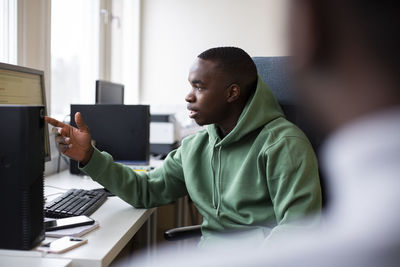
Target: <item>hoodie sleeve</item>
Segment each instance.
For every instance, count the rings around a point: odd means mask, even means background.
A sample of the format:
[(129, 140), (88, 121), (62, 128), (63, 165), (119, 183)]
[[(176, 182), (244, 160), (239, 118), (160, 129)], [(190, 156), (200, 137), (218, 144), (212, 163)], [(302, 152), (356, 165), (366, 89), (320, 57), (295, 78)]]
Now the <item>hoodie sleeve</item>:
[(137, 208), (149, 208), (167, 204), (187, 194), (182, 171), (180, 149), (175, 150), (168, 155), (162, 166), (151, 172), (135, 172), (130, 168), (121, 164), (114, 162), (112, 156), (105, 152), (101, 152), (95, 148), (93, 155), (88, 164), (81, 169), (96, 181), (128, 203)]
[(271, 239), (282, 234), (287, 234), (300, 228), (313, 226), (319, 222), (319, 217), (322, 203), (320, 182), (318, 172), (318, 166), (316, 157), (310, 143), (306, 140), (297, 136), (286, 136), (271, 146), (267, 150), (267, 164), (266, 168), (269, 193), (272, 201), (276, 219), (276, 227), (273, 228), (267, 239)]

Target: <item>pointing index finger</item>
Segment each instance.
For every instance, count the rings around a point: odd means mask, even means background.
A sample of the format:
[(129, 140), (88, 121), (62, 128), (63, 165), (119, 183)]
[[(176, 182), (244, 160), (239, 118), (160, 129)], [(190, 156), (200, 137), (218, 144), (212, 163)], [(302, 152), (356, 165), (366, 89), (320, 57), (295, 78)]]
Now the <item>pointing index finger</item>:
[(65, 126), (67, 126), (67, 125), (53, 118), (46, 116), (45, 117), (45, 121), (53, 126), (57, 127), (61, 127), (61, 128)]

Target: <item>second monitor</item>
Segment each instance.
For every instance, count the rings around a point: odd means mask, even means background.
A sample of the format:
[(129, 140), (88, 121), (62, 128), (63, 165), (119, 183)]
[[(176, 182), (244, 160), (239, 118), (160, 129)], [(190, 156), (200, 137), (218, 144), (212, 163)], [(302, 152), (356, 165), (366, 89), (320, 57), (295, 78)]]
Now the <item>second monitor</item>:
[(107, 81), (101, 80), (96, 80), (96, 104), (124, 104), (124, 85)]
[(112, 155), (115, 161), (123, 161), (146, 164), (149, 160), (149, 137), (150, 109), (149, 105), (71, 105), (71, 125), (76, 126), (74, 116), (76, 112), (81, 112), (83, 119), (90, 129), (91, 138), (95, 141), (95, 146), (101, 151), (105, 151)]

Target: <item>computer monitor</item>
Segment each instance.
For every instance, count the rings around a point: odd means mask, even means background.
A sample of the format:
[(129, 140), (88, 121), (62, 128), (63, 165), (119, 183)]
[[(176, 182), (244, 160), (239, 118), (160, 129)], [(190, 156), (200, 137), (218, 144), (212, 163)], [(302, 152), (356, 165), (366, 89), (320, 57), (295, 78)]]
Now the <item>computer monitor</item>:
[[(7, 105), (45, 106), (45, 116), (47, 114), (45, 90), (44, 71), (3, 63), (0, 63), (0, 104)], [(44, 138), (45, 161), (50, 161), (51, 157), (50, 149), (49, 134), (47, 124), (45, 124), (44, 131), (45, 129)]]
[(91, 136), (95, 143), (95, 146), (101, 151), (105, 151), (112, 155), (115, 161), (119, 161), (136, 164), (147, 164), (149, 160), (149, 136), (150, 114), (150, 109), (149, 105), (106, 105), (95, 105), (71, 104), (71, 125), (76, 126), (74, 116), (76, 112), (80, 112), (85, 122), (88, 126), (90, 130)]
[(96, 104), (124, 104), (124, 85), (107, 81), (101, 80), (96, 80)]

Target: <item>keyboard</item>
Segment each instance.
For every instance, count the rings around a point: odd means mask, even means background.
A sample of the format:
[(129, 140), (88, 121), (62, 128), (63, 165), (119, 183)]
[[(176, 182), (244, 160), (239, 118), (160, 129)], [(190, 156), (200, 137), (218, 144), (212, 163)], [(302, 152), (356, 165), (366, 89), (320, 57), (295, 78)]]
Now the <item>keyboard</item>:
[(59, 218), (70, 217), (74, 216), (85, 215), (89, 216), (95, 211), (104, 203), (107, 198), (107, 193), (103, 190), (91, 190), (75, 189), (71, 189), (60, 196), (45, 205), (44, 209), (45, 217), (54, 218)]

